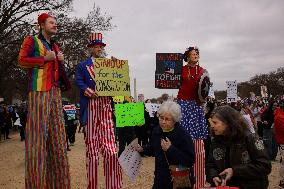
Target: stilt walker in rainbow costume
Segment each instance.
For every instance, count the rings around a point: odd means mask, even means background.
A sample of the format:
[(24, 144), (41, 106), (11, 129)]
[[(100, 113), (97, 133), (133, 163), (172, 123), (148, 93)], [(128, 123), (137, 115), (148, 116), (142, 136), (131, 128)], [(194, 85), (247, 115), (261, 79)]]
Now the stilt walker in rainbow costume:
[[(86, 137), (85, 141), (86, 145), (87, 167), (87, 181), (88, 189), (98, 189), (98, 176), (99, 154), (101, 152), (104, 159), (104, 172), (106, 189), (118, 189), (122, 188), (122, 171), (118, 159), (115, 140), (113, 121), (112, 116), (111, 97), (104, 96), (100, 97), (95, 93), (96, 85), (94, 78), (95, 77), (93, 69), (95, 58), (102, 58), (103, 50), (106, 45), (102, 41), (102, 33), (92, 33), (90, 36), (90, 40), (88, 46), (90, 49), (92, 56), (78, 65), (76, 69), (76, 82), (80, 90), (80, 108), (84, 110), (87, 109), (87, 116)], [(82, 112), (80, 116), (83, 116), (83, 111)]]
[(184, 54), (184, 61), (187, 62), (187, 65), (183, 66), (182, 73), (182, 79), (181, 86), (178, 93), (177, 100), (178, 104), (181, 106), (182, 116), (180, 123), (180, 125), (189, 131), (193, 140), (195, 148), (195, 154), (194, 175), (196, 178), (196, 182), (194, 188), (198, 189), (205, 185), (205, 152), (203, 140), (208, 137), (208, 133), (206, 121), (203, 109), (201, 106), (201, 101), (200, 99), (204, 100), (204, 94), (206, 98), (207, 97), (209, 89), (210, 80), (206, 70), (199, 65), (199, 52), (198, 48), (194, 47), (189, 47)]
[[(69, 167), (66, 148), (66, 137), (65, 135), (63, 113), (61, 98), (60, 80), (64, 75), (62, 71), (64, 56), (60, 51), (59, 47), (52, 41), (51, 37), (57, 33), (56, 19), (45, 12), (38, 17), (38, 23), (40, 27), (39, 35), (31, 36), (26, 37), (23, 42), (19, 54), (19, 65), (24, 68), (28, 68), (29, 84), (29, 89), (28, 98), (29, 104), (26, 128), (25, 151), (25, 189), (70, 189), (70, 180)], [(70, 85), (66, 79), (64, 85), (66, 87)]]

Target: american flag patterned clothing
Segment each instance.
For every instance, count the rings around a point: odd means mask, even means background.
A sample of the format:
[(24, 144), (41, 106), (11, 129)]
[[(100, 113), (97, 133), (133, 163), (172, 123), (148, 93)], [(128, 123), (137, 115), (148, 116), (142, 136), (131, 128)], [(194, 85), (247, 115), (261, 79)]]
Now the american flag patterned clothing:
[(190, 132), (191, 137), (194, 139), (206, 139), (208, 135), (208, 132), (207, 125), (203, 109), (196, 103), (196, 101), (187, 100), (183, 100), (179, 99), (177, 102), (181, 107), (182, 117), (180, 123), (181, 126)]
[(95, 99), (89, 99), (88, 106), (88, 118), (86, 130), (86, 137), (85, 141), (86, 145), (87, 167), (87, 189), (97, 189), (101, 188), (98, 183), (98, 176), (99, 156), (100, 151), (105, 162), (103, 162), (105, 181), (105, 189), (118, 189), (122, 188), (122, 170), (120, 165), (118, 161), (118, 155), (116, 147), (112, 114), (111, 100), (110, 97), (98, 97)]
[(205, 186), (205, 153), (203, 140), (199, 139), (197, 140), (193, 140), (195, 152), (195, 161), (196, 159), (194, 166), (194, 175), (196, 179), (195, 186), (194, 184), (194, 189), (198, 189)]

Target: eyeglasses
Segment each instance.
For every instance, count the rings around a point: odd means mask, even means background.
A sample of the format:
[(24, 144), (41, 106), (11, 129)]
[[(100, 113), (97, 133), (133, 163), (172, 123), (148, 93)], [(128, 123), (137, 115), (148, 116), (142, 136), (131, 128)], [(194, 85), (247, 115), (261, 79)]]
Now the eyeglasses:
[(159, 121), (172, 122), (173, 120), (166, 117), (160, 116), (159, 119)]

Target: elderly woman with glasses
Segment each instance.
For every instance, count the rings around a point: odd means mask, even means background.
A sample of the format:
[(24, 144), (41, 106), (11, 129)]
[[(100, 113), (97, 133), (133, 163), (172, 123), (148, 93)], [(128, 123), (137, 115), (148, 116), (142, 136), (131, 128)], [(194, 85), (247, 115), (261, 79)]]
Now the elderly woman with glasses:
[(167, 101), (162, 104), (157, 112), (159, 116), (159, 123), (160, 127), (154, 128), (151, 138), (148, 144), (142, 147), (138, 145), (136, 149), (137, 151), (146, 155), (155, 157), (155, 176), (154, 180), (153, 189), (173, 189), (172, 177), (169, 165), (177, 165), (184, 168), (190, 168), (193, 166), (195, 159), (195, 155), (193, 143), (190, 135), (188, 132), (178, 125), (181, 117), (181, 111), (180, 106), (176, 103), (171, 101)]

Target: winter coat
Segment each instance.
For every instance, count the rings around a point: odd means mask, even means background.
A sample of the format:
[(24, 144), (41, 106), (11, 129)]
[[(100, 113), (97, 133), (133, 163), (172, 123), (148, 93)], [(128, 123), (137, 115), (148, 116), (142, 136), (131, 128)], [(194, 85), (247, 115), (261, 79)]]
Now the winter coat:
[[(195, 155), (193, 143), (190, 134), (185, 130), (181, 127), (177, 125), (172, 131), (168, 132), (163, 132), (160, 127), (154, 127), (150, 141), (147, 145), (143, 146), (144, 154), (150, 156), (155, 156), (155, 169), (154, 176), (155, 174), (153, 189), (172, 189), (171, 175), (169, 170), (168, 161), (170, 165), (182, 165), (188, 167), (192, 167), (195, 161)], [(161, 139), (166, 137), (170, 140), (172, 144), (168, 150), (164, 153), (161, 146)], [(167, 156), (167, 160), (166, 159), (165, 155)]]
[(278, 108), (277, 108), (274, 113), (274, 123), (275, 137), (278, 144), (284, 144), (284, 111), (282, 109)]
[(209, 178), (211, 183), (214, 185), (213, 180), (214, 177), (218, 177), (219, 173), (220, 173), (227, 168), (233, 168), (233, 175), (231, 179), (227, 182), (227, 186), (233, 186), (238, 187), (241, 189), (267, 189), (268, 185), (268, 176), (271, 171), (271, 164), (267, 152), (264, 147), (263, 142), (251, 133), (247, 132), (243, 140), (236, 141), (229, 144), (221, 140), (213, 139), (210, 151), (209, 158), (208, 162), (206, 166), (206, 174)]

